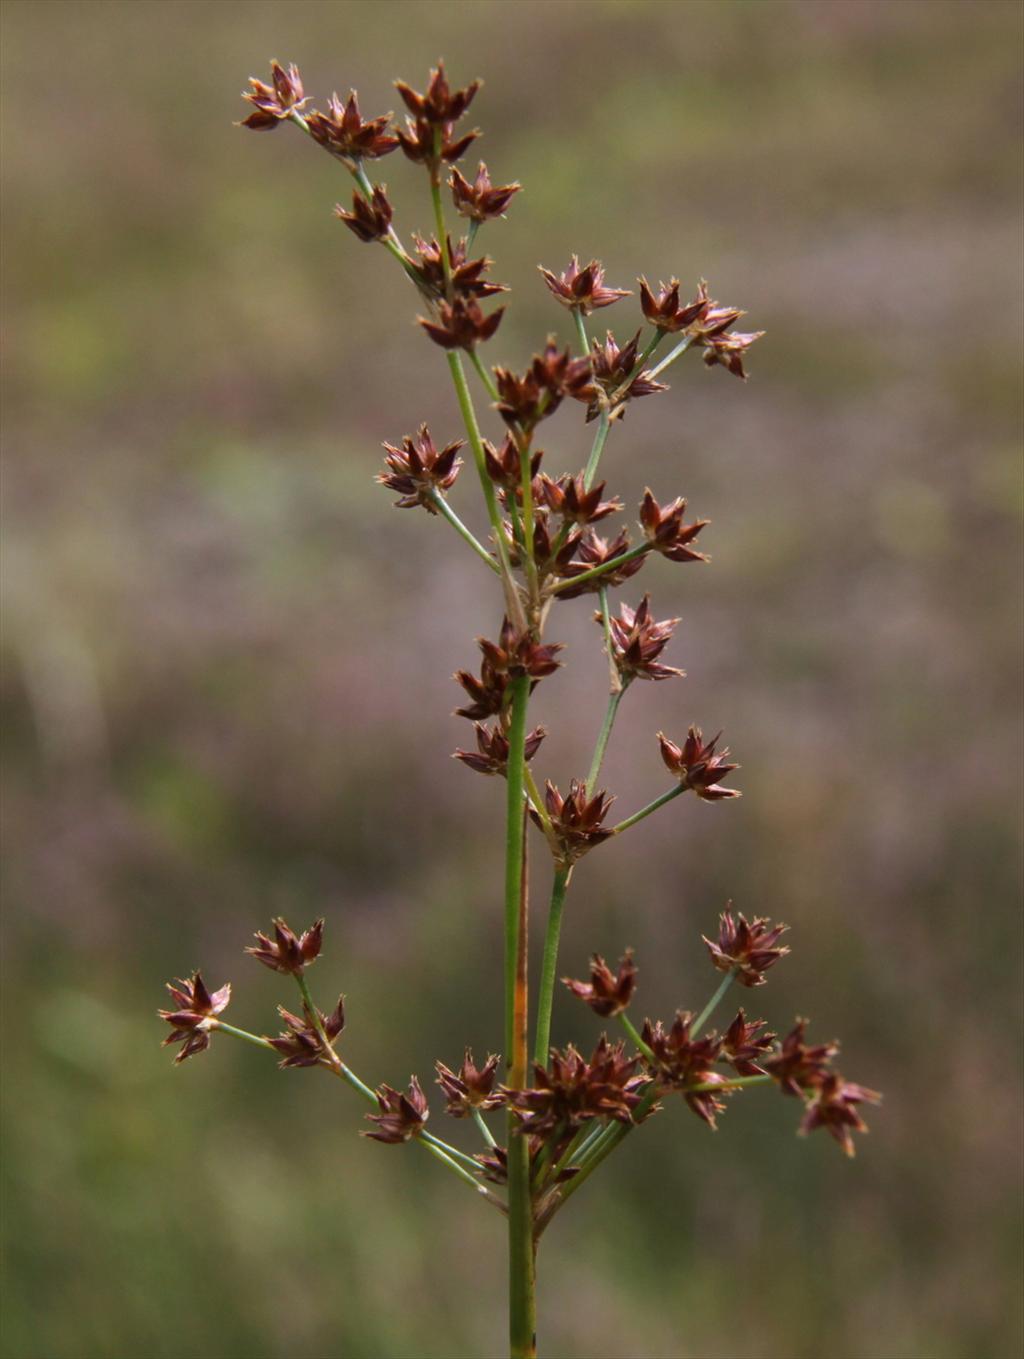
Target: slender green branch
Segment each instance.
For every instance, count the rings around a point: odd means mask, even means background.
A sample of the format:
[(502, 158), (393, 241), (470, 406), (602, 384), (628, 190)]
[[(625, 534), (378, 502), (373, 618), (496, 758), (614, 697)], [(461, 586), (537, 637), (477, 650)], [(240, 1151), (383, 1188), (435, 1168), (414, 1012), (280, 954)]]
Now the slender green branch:
[(583, 318), (582, 313), (579, 307), (575, 306), (571, 308), (581, 352), (584, 357), (588, 356), (590, 352), (590, 346)]
[(557, 1177), (565, 1170), (581, 1150), (584, 1144), (593, 1133), (595, 1128), (585, 1123), (579, 1128), (560, 1158), (552, 1168), (548, 1178), (557, 1181)]
[(556, 980), (558, 951), (562, 916), (568, 887), (572, 871), (571, 867), (557, 867), (553, 881), (544, 946), (541, 978), (539, 987), (534, 1059), (543, 1066), (547, 1064), (554, 990)]
[(494, 1148), (498, 1145), (479, 1109), (473, 1107), (472, 1112), (472, 1116), (485, 1142), (490, 1148)]
[(470, 221), (467, 236), (467, 255), (472, 249), (481, 224), (479, 220), (474, 219)]
[(440, 179), (442, 130), (435, 127), (434, 138), (434, 153), (433, 160), (429, 167), (431, 191), (437, 241), (443, 270), (446, 297), (450, 303), (453, 297), (451, 260), (449, 254)]
[(483, 1184), (479, 1180), (474, 1174), (465, 1169), (439, 1146), (422, 1134), (413, 1139), (461, 1179), (472, 1187), (474, 1191), (503, 1213), (507, 1213), (507, 1206)]
[(499, 398), (499, 392), (492, 376), (483, 364), (475, 348), (469, 351), (470, 360), (481, 381), (492, 401), (497, 402)]
[(692, 345), (694, 337), (686, 334), (674, 347), (648, 374), (648, 378), (653, 379), (666, 369)]
[(584, 483), (586, 490), (590, 489), (596, 476), (597, 470), (610, 429), (610, 419), (607, 409), (602, 409), (598, 418), (598, 425), (593, 443), (584, 474)]
[(210, 1030), (224, 1033), (247, 1042), (255, 1046), (275, 1051), (268, 1039), (248, 1032), (219, 1019), (214, 1019), (209, 1026)]
[(703, 1010), (691, 1026), (689, 1038), (694, 1041), (700, 1034), (709, 1019), (728, 989), (735, 975), (734, 970), (730, 969), (727, 973)]
[(560, 581), (551, 588), (551, 593), (556, 594), (617, 570), (622, 566), (652, 550), (652, 544), (645, 541), (606, 562), (583, 572)]
[(641, 809), (612, 828), (612, 834), (620, 834), (648, 816), (673, 799), (688, 790), (683, 783), (679, 783), (671, 789), (654, 800)]
[(426, 1143), (443, 1151), (450, 1157), (478, 1175), (480, 1170), (479, 1164), (470, 1156), (425, 1129), (421, 1129), (417, 1135)]
[(592, 795), (598, 778), (615, 718), (625, 690), (624, 688), (610, 694), (605, 716), (595, 749), (587, 779), (586, 787), (588, 795)]
[(638, 1050), (650, 1061), (656, 1060), (652, 1050), (644, 1041), (639, 1032), (625, 1013), (621, 1011), (618, 1016), (620, 1024)]
[(303, 1002), (307, 1017), (314, 1028), (319, 1038), (323, 1049), (324, 1055), (331, 1064), (341, 1067), (342, 1063), (325, 1031), (323, 1020), (310, 992), (308, 984), (303, 973), (299, 972), (295, 977)]
[(491, 570), (500, 575), (501, 568), (492, 556), (473, 534), (454, 511), (445, 497), (434, 488), (430, 493), (431, 501), (439, 512), (452, 526), (474, 551), (488, 566)]

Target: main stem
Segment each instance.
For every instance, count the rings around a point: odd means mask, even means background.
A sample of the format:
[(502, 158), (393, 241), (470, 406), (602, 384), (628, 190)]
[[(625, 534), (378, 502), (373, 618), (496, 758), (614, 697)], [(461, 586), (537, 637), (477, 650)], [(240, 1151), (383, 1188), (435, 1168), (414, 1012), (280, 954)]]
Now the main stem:
[[(525, 1025), (521, 1022), (527, 1007), (527, 982), (525, 949), (524, 796), (525, 744), (530, 678), (523, 676), (511, 681), (511, 719), (508, 734), (505, 891), (505, 1030), (510, 1088), (523, 1088), (526, 1082), (527, 1054)], [(509, 1110), (507, 1136), (509, 1263), (509, 1335), (511, 1359), (532, 1359), (536, 1354), (535, 1260), (528, 1141), (518, 1132), (515, 1117)]]

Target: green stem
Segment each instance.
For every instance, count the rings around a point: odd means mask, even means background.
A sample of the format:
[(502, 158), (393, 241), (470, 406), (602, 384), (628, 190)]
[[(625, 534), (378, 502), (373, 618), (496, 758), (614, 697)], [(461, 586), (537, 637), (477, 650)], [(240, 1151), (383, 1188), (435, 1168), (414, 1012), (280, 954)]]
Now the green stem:
[(625, 1013), (621, 1012), (618, 1016), (619, 1022), (630, 1039), (641, 1053), (650, 1061), (655, 1061), (655, 1056), (652, 1050), (643, 1040), (639, 1032)]
[(642, 1119), (658, 1098), (657, 1085), (652, 1082), (635, 1111), (633, 1123), (612, 1123), (595, 1141), (586, 1162), (575, 1176), (559, 1189), (556, 1199), (542, 1225), (545, 1225), (551, 1214), (571, 1197), (594, 1171)]
[(729, 970), (703, 1010), (691, 1026), (690, 1035), (691, 1042), (697, 1038), (728, 989), (734, 977), (734, 970)]
[[(516, 1017), (525, 1010), (526, 994), (525, 964), (521, 965), (520, 937), (524, 900), (524, 786), (526, 721), (529, 696), (529, 677), (523, 676), (511, 681), (511, 719), (508, 733), (505, 895), (505, 1019), (506, 1049), (510, 1062), (509, 1086), (522, 1089), (526, 1079), (525, 1032)], [(507, 1142), (509, 1242), (509, 1330), (511, 1359), (528, 1359), (535, 1354), (535, 1253), (528, 1139), (517, 1134), (515, 1115), (509, 1110)]]
[(694, 336), (687, 335), (679, 342), (673, 348), (647, 375), (650, 379), (654, 379), (688, 349), (694, 341)]
[(481, 224), (479, 220), (471, 219), (467, 234), (467, 256), (472, 249)]
[(429, 1140), (425, 1134), (421, 1133), (414, 1140), (460, 1178), (471, 1186), (475, 1192), (498, 1208), (502, 1213), (506, 1212), (506, 1205), (484, 1185), (479, 1180), (474, 1174), (465, 1169), (437, 1144)]
[(211, 1031), (219, 1031), (259, 1047), (275, 1051), (268, 1039), (238, 1028), (217, 1018), (211, 1026)]
[(442, 133), (440, 128), (436, 128), (434, 135), (434, 158), (429, 167), (431, 191), (437, 240), (443, 270), (447, 300), (451, 302), (453, 297), (451, 263), (448, 251), (447, 236), (441, 192), (440, 169), (441, 165), (440, 152)]
[(590, 489), (595, 478), (597, 470), (610, 429), (610, 419), (606, 409), (602, 409), (599, 415), (597, 429), (592, 447), (584, 473), (584, 483), (586, 490)]
[(619, 834), (633, 826), (676, 797), (688, 790), (684, 784), (680, 783), (655, 799), (640, 810), (616, 825), (612, 829), (612, 834)]
[(572, 309), (573, 319), (575, 324), (581, 352), (584, 357), (588, 356), (590, 352), (590, 347), (583, 319), (582, 313), (579, 307), (574, 306)]
[(595, 749), (587, 779), (586, 789), (588, 796), (592, 796), (599, 774), (617, 712), (626, 688), (623, 688), (610, 694), (604, 719)]
[(577, 575), (564, 579), (552, 587), (552, 593), (556, 594), (562, 591), (579, 585), (618, 569), (623, 565), (652, 550), (652, 545), (645, 541), (614, 558)]
[(482, 383), (491, 398), (495, 402), (499, 400), (499, 392), (492, 376), (484, 366), (475, 348), (469, 351), (470, 360)]
[(551, 1171), (549, 1178), (557, 1181), (557, 1177), (573, 1160), (581, 1150), (583, 1146), (594, 1133), (594, 1127), (588, 1124), (583, 1124), (579, 1129), (568, 1146)]
[(490, 1148), (494, 1148), (498, 1145), (479, 1109), (473, 1107), (472, 1112), (472, 1117), (486, 1143)]
[(530, 446), (530, 437), (520, 434), (515, 435), (520, 459), (523, 535), (523, 552), (531, 606), (536, 606), (538, 599), (538, 580), (534, 546), (534, 510), (532, 484)]
[(572, 871), (572, 867), (559, 867), (555, 873), (552, 888), (544, 947), (541, 977), (539, 988), (534, 1055), (535, 1061), (543, 1066), (547, 1066), (552, 1011), (561, 923), (568, 886)]
[(479, 1173), (481, 1166), (470, 1156), (424, 1129), (417, 1134), (425, 1143), (441, 1150), (448, 1156), (475, 1173)]
[(304, 975), (300, 971), (295, 977), (303, 1002), (307, 1016), (320, 1039), (324, 1055), (331, 1064), (336, 1065), (341, 1069), (342, 1064), (327, 1035), (318, 1009), (313, 999)]
[(493, 571), (500, 574), (500, 568), (498, 564), (450, 506), (446, 498), (435, 489), (430, 492), (431, 501), (444, 518), (449, 522), (473, 550), (488, 566)]

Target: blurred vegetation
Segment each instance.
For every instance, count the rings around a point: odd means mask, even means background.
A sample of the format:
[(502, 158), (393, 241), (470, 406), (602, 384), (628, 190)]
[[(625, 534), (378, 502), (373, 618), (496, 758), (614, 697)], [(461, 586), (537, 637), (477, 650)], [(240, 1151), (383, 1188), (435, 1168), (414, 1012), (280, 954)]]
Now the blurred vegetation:
[[(794, 951), (758, 998), (775, 1026), (805, 1012), (820, 1036), (843, 1035), (845, 1071), (887, 1093), (857, 1162), (848, 1165), (825, 1138), (795, 1140), (796, 1109), (776, 1098), (738, 1098), (716, 1137), (675, 1106), (561, 1217), (542, 1246), (541, 1332), (546, 1355), (730, 1359), (1006, 1359), (1019, 1353), (1018, 959), (1020, 487), (1020, 6), (998, 0), (535, 3), (7, 2), (3, 9), (5, 227), (4, 877), (6, 988), (4, 1355), (11, 1359), (298, 1359), (499, 1355), (504, 1269), (500, 1224), (416, 1155), (358, 1139), (362, 1110), (330, 1081), (284, 1072), (222, 1039), (205, 1058), (172, 1070), (154, 1014), (165, 979), (201, 962), (211, 983), (235, 980), (234, 1020), (266, 1028), (282, 988), (239, 954), (251, 931), (282, 911), (298, 926), (325, 912), (328, 950), (313, 975), (322, 998), (348, 993), (347, 1055), (366, 1078), (392, 1080), (499, 1045), (498, 787), (455, 765), (452, 670), (496, 624), (491, 589), (440, 522), (395, 513), (372, 482), (380, 447), (426, 419), (446, 439), (458, 420), (440, 357), (414, 330), (414, 299), (386, 256), (361, 246), (330, 217), (350, 186), (333, 162), (287, 131), (259, 139), (237, 130), (238, 90), (274, 56), (297, 61), (316, 95), (357, 84), (368, 114), (393, 106), (392, 76), (418, 82), (440, 53), (456, 78), (487, 77), (476, 107), (492, 172), (527, 188), (484, 240), (515, 300), (492, 357), (519, 365), (550, 328), (569, 333), (534, 269), (598, 253), (616, 286), (637, 276), (699, 278), (766, 330), (748, 386), (694, 363), (673, 369), (673, 392), (634, 409), (605, 463), (629, 503), (649, 484), (713, 519), (710, 570), (648, 569), (658, 610), (685, 617), (672, 656), (690, 677), (629, 697), (606, 771), (627, 810), (663, 786), (652, 732), (726, 726), (746, 797), (723, 810), (681, 803), (581, 866), (565, 926), (563, 963), (636, 947), (645, 1012), (702, 1004), (714, 980), (698, 941), (725, 900), (790, 921)], [(557, 616), (571, 666), (540, 690), (550, 736), (540, 771), (563, 782), (585, 762), (602, 709), (603, 667), (586, 607)], [(544, 428), (552, 471), (577, 465), (587, 439), (574, 408)], [(403, 227), (429, 221), (418, 175), (396, 158), (384, 165)], [(554, 1032), (589, 1043), (597, 1025), (559, 1000)], [(470, 479), (455, 498), (474, 517)]]

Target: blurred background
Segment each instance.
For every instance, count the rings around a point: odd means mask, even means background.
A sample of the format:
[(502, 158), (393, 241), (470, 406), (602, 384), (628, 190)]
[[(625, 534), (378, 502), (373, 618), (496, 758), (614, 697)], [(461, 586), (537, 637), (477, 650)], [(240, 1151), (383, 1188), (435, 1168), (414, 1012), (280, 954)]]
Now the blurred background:
[[(563, 932), (562, 969), (580, 974), (590, 950), (637, 949), (642, 1014), (702, 1005), (716, 981), (700, 942), (725, 902), (789, 921), (793, 953), (750, 1002), (778, 1028), (805, 1014), (819, 1038), (842, 1035), (844, 1072), (887, 1093), (852, 1164), (823, 1136), (797, 1141), (797, 1106), (763, 1091), (736, 1099), (716, 1136), (674, 1104), (559, 1219), (542, 1244), (541, 1353), (667, 1359), (1007, 1359), (1019, 1353), (1019, 1106), (1020, 6), (999, 0), (535, 3), (23, 3), (3, 8), (6, 302), (4, 643), (5, 1194), (7, 1359), (448, 1359), (504, 1352), (503, 1226), (420, 1154), (359, 1139), (363, 1108), (344, 1089), (229, 1042), (175, 1070), (155, 1015), (165, 979), (201, 964), (211, 984), (234, 980), (233, 1021), (270, 1031), (285, 982), (240, 955), (252, 931), (282, 912), (297, 926), (327, 915), (327, 949), (311, 978), (323, 1003), (347, 993), (346, 1057), (367, 1080), (395, 1082), (501, 1046), (499, 866), (503, 790), (448, 758), (470, 738), (450, 675), (499, 622), (492, 583), (441, 521), (395, 511), (373, 479), (381, 449), (427, 419), (440, 440), (460, 432), (443, 356), (415, 328), (416, 298), (386, 255), (358, 243), (330, 214), (352, 191), (342, 169), (289, 128), (261, 138), (235, 128), (247, 76), (294, 59), (316, 99), (357, 85), (367, 116), (395, 107), (393, 76), (420, 86), (440, 54), (456, 80), (487, 79), (473, 111), (495, 182), (523, 181), (508, 218), (481, 235), (514, 305), (487, 358), (520, 367), (549, 330), (571, 331), (535, 269), (601, 256), (611, 284), (700, 276), (769, 336), (752, 351), (748, 385), (689, 360), (671, 369), (671, 393), (637, 404), (610, 444), (603, 470), (631, 508), (646, 484), (709, 517), (710, 569), (651, 563), (642, 577), (660, 615), (684, 618), (667, 655), (689, 678), (630, 692), (605, 770), (624, 814), (665, 787), (653, 733), (725, 727), (745, 798), (718, 808), (679, 801), (579, 867)], [(537, 707), (552, 731), (536, 770), (563, 784), (585, 768), (603, 709), (606, 674), (587, 601), (553, 614), (569, 667), (541, 687)], [(552, 474), (581, 466), (591, 434), (571, 402), (542, 429)], [(403, 234), (430, 221), (421, 174), (398, 155), (382, 164)], [(560, 996), (554, 1036), (592, 1044), (599, 1021)], [(622, 337), (639, 322), (635, 297), (602, 314)], [(483, 531), (471, 473), (453, 503)], [(541, 913), (548, 872), (538, 843), (534, 910)]]

